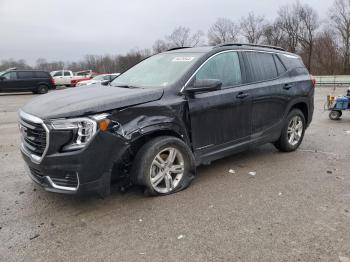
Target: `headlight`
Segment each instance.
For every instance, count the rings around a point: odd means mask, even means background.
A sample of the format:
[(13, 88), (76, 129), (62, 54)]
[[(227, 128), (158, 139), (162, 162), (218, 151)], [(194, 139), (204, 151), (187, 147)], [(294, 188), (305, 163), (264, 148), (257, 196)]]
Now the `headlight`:
[(73, 138), (71, 142), (63, 147), (63, 151), (71, 151), (80, 149), (86, 146), (86, 145), (92, 138), (98, 130), (101, 124), (103, 131), (105, 131), (106, 123), (111, 122), (106, 118), (109, 114), (101, 114), (90, 117), (86, 117), (67, 119), (59, 119), (51, 121), (51, 125), (53, 129), (58, 130), (72, 130), (73, 134)]

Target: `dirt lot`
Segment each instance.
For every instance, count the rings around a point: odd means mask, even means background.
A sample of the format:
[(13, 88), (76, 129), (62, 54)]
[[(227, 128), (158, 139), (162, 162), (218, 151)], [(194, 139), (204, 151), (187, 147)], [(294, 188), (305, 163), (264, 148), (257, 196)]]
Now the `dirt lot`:
[[(323, 106), (326, 95), (331, 92), (330, 88), (318, 88), (316, 92), (316, 106), (314, 120), (299, 151), (287, 154), (279, 153), (273, 146), (268, 145), (215, 162), (211, 165), (200, 167), (198, 176), (190, 188), (175, 195), (155, 198), (144, 197), (140, 190), (134, 189), (123, 194), (116, 190), (107, 199), (91, 198), (79, 198), (49, 193), (34, 185), (26, 174), (19, 150), (19, 134), (16, 122), (16, 110), (34, 95), (0, 95), (0, 261), (7, 261), (270, 261), (346, 261), (350, 256), (350, 132), (350, 113), (346, 113), (341, 121), (329, 121), (327, 112), (323, 112)], [(345, 94), (345, 89), (337, 89), (336, 94)], [(249, 176), (249, 171), (256, 171), (256, 176)], [(235, 174), (230, 174), (229, 169), (235, 169)]]

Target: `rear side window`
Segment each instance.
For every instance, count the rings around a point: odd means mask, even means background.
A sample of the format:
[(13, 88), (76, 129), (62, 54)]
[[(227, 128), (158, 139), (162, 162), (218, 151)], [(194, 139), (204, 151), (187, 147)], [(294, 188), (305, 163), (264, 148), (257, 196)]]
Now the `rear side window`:
[(301, 58), (295, 55), (289, 54), (279, 54), (278, 56), (286, 67), (287, 67), (288, 70), (291, 70), (297, 68), (305, 68), (305, 66), (302, 61)]
[(278, 75), (274, 59), (273, 54), (260, 52), (245, 52), (246, 61), (247, 69), (248, 72), (250, 77), (248, 82), (258, 82), (271, 80), (277, 78)]
[(44, 72), (37, 71), (39, 72), (35, 72), (35, 77), (38, 78), (49, 78), (49, 77), (48, 73)]
[(275, 55), (274, 57), (275, 57), (276, 66), (278, 73), (278, 75), (282, 75), (283, 74), (287, 71), (285, 67), (282, 63), (280, 59), (279, 60), (278, 56)]
[(70, 76), (71, 75), (69, 71), (65, 71), (64, 74), (64, 76)]
[(241, 71), (240, 67), (239, 58), (237, 52), (225, 52), (227, 53), (222, 53), (215, 56), (209, 59), (199, 70), (196, 75), (196, 79), (202, 80), (207, 79), (217, 79), (222, 81), (222, 87), (228, 87), (235, 86), (241, 84)]
[(17, 75), (18, 79), (30, 79), (34, 78), (34, 72), (27, 72), (23, 71), (25, 72), (17, 72)]

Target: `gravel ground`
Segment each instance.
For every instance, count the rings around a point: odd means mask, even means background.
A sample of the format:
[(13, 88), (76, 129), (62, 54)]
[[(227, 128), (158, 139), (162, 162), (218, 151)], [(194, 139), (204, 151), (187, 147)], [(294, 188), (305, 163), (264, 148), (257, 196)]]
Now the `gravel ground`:
[[(341, 121), (328, 120), (328, 113), (323, 111), (323, 105), (327, 94), (331, 92), (331, 88), (317, 88), (315, 100), (316, 106), (313, 123), (306, 133), (304, 141), (299, 151), (291, 153), (279, 153), (271, 144), (217, 161), (208, 166), (200, 167), (197, 177), (190, 188), (174, 195), (163, 197), (145, 197), (137, 187), (124, 194), (114, 189), (112, 195), (102, 200), (96, 197), (80, 198), (50, 193), (44, 191), (33, 183), (26, 174), (19, 150), (19, 134), (16, 121), (18, 108), (34, 96), (30, 94), (0, 95), (0, 261), (202, 261), (350, 261), (350, 249), (350, 132), (350, 113), (345, 113)], [(345, 94), (345, 89), (338, 88), (336, 94)], [(256, 172), (255, 176), (248, 175), (252, 171)]]

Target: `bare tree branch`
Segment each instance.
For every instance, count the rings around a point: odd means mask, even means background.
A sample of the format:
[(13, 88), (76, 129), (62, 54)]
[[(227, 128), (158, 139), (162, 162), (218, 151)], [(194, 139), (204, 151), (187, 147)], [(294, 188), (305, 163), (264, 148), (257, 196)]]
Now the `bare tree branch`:
[(241, 30), (243, 35), (249, 43), (258, 44), (262, 38), (265, 25), (265, 18), (262, 16), (257, 16), (252, 12), (250, 13), (249, 13), (247, 17), (243, 17), (240, 24), (241, 26)]
[(210, 28), (208, 32), (208, 41), (210, 45), (215, 45), (223, 43), (234, 42), (238, 41), (237, 40), (237, 36), (239, 35), (239, 28), (234, 22), (229, 19), (225, 18), (219, 18)]

